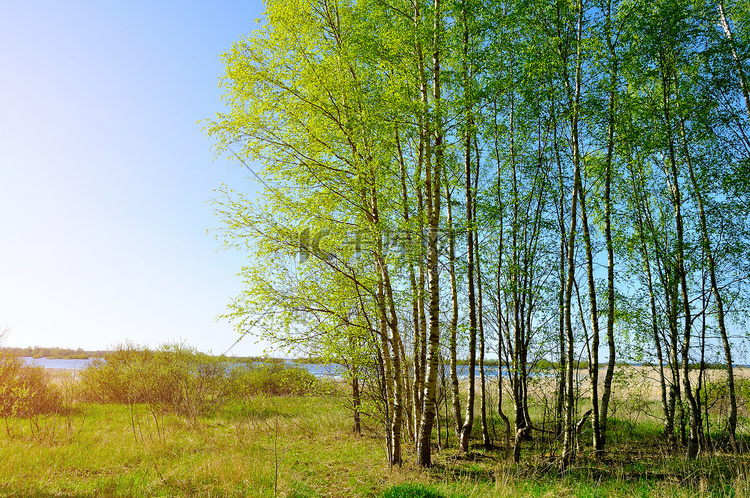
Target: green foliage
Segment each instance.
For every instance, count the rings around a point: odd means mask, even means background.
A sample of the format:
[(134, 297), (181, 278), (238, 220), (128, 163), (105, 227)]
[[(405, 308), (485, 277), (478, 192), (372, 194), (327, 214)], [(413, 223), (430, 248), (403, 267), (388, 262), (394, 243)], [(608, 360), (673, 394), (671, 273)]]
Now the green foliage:
[(98, 402), (111, 402), (131, 404), (144, 403), (170, 411), (178, 415), (196, 416), (208, 413), (222, 403), (230, 394), (229, 370), (224, 359), (206, 355), (182, 344), (165, 344), (154, 351), (128, 343), (116, 347), (102, 359), (95, 359), (81, 374), (82, 393), (85, 399)]
[[(462, 355), (475, 307), (469, 267), (492, 289), (480, 322), (510, 346), (499, 361), (526, 375), (524, 365), (551, 370), (567, 346), (566, 366), (586, 370), (589, 363), (573, 359), (574, 349), (596, 367), (606, 322), (609, 357), (680, 367), (713, 341), (696, 333), (699, 322), (726, 337), (722, 317), (739, 324), (748, 307), (738, 305), (747, 294), (748, 188), (740, 178), (748, 165), (745, 110), (732, 60), (737, 58), (701, 3), (678, 1), (550, 2), (322, 2), (268, 0), (264, 25), (224, 54), (223, 98), (226, 108), (205, 127), (219, 152), (249, 165), (265, 188), (255, 197), (223, 189), (214, 204), (223, 228), (216, 233), (228, 246), (247, 249), (253, 258), (241, 272), (244, 288), (225, 314), (241, 333), (256, 332), (272, 344), (354, 367), (352, 377), (376, 363), (380, 400), (394, 396), (393, 406), (414, 411), (420, 400), (401, 404), (401, 379), (406, 379), (405, 392), (426, 393), (431, 408), (435, 375), (425, 376), (427, 309), (431, 324), (446, 323), (438, 292), (451, 276)], [(634, 373), (618, 374), (609, 397), (610, 371), (601, 390), (602, 412), (635, 422), (654, 413), (645, 382)], [(477, 228), (484, 243), (476, 266), (469, 264), (468, 242), (458, 242), (456, 262), (433, 237)], [(254, 371), (257, 392), (276, 391), (273, 371)], [(747, 45), (743, 13), (728, 5), (740, 45)], [(433, 327), (430, 336), (430, 359), (447, 344)], [(417, 239), (429, 232), (429, 259)], [(393, 434), (400, 430), (401, 412), (393, 411)], [(691, 390), (690, 377), (673, 380)], [(565, 406), (574, 407), (574, 391), (570, 389)], [(692, 407), (693, 431), (702, 426)], [(579, 206), (583, 236), (576, 236)], [(448, 206), (456, 222), (441, 213)], [(466, 201), (457, 195), (466, 186)], [(477, 352), (471, 339), (468, 354)]]
[(735, 378), (735, 387), (737, 394), (737, 396), (743, 400), (745, 407), (750, 407), (750, 379), (744, 378)]
[[(711, 413), (721, 416), (726, 416), (729, 409), (729, 391), (725, 374), (724, 372), (716, 372), (719, 374), (706, 382), (703, 388), (703, 395)], [(739, 376), (735, 372), (735, 389), (737, 400), (738, 410), (738, 414), (743, 417), (750, 417), (750, 379)]]
[(81, 374), (81, 391), (85, 400), (102, 403), (145, 404), (170, 411), (178, 415), (193, 417), (210, 413), (230, 399), (243, 399), (258, 394), (273, 395), (302, 395), (322, 390), (320, 381), (304, 369), (288, 368), (278, 362), (243, 364), (230, 363), (226, 357), (213, 357), (181, 344), (167, 344), (153, 350), (126, 343), (116, 347), (102, 359), (95, 359)]
[(232, 381), (235, 385), (234, 392), (239, 393), (244, 397), (262, 394), (274, 396), (302, 395), (306, 394), (321, 393), (324, 387), (320, 380), (303, 368), (290, 367), (274, 362), (270, 363), (251, 364), (235, 367), (232, 371)]
[(0, 354), (0, 414), (4, 417), (26, 417), (58, 411), (61, 405), (61, 394), (50, 382), (48, 376), (42, 367), (26, 365), (21, 359), (7, 354)]

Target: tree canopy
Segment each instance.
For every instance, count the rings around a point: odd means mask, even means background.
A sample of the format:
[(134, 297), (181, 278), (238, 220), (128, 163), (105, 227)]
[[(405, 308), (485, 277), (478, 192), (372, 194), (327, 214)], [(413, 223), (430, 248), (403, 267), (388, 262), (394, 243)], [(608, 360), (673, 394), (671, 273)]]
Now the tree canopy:
[[(543, 360), (556, 366), (555, 429), (564, 440), (559, 456), (565, 466), (576, 456), (573, 436), (580, 395), (572, 374), (582, 359), (590, 366), (593, 446), (598, 454), (605, 450), (607, 421), (616, 358), (659, 365), (664, 432), (691, 456), (706, 445), (699, 386), (692, 385), (691, 372), (710, 362), (723, 362), (733, 394), (733, 365), (746, 336), (749, 225), (750, 105), (748, 73), (750, 3), (745, 1), (639, 0), (488, 1), (468, 0), (268, 0), (263, 27), (236, 42), (224, 56), (223, 100), (227, 107), (206, 126), (218, 152), (257, 165), (264, 192), (253, 198), (225, 187), (215, 201), (223, 239), (249, 251), (248, 265), (241, 270), (246, 289), (231, 302), (227, 315), (242, 333), (258, 334), (278, 345), (347, 365), (358, 411), (361, 380), (383, 421), (392, 465), (402, 463), (401, 441), (414, 443), (419, 464), (429, 466), (440, 363), (449, 364), (456, 435), (464, 449), (472, 432), (475, 392), (481, 402), (481, 424), (486, 424), (484, 353), (506, 367), (497, 388), (508, 444), (515, 459), (534, 428), (529, 414), (527, 381)], [(469, 388), (463, 392), (457, 379), (457, 354), (469, 357)], [(738, 428), (735, 394), (726, 423), (733, 443)], [(502, 413), (502, 396), (505, 388), (512, 396), (514, 413)], [(600, 356), (607, 359), (604, 377), (599, 379)]]

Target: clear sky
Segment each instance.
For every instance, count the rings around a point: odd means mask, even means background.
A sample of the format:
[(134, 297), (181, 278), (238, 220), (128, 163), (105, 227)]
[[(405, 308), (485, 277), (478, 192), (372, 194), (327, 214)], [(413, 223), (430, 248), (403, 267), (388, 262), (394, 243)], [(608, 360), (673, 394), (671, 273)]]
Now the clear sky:
[[(101, 350), (127, 340), (152, 346), (169, 341), (183, 341), (204, 351), (225, 352), (239, 337), (227, 322), (215, 320), (242, 287), (237, 275), (247, 255), (220, 250), (220, 243), (205, 232), (219, 225), (208, 202), (222, 182), (244, 192), (253, 188), (246, 171), (224, 159), (216, 159), (198, 121), (213, 117), (221, 108), (218, 78), (222, 71), (220, 57), (241, 35), (251, 33), (264, 8), (260, 0), (236, 1), (137, 0), (106, 2), (95, 0), (43, 1), (0, 1), (0, 325), (11, 328), (5, 346), (55, 346)], [(263, 347), (247, 336), (231, 352), (240, 355), (262, 354)]]

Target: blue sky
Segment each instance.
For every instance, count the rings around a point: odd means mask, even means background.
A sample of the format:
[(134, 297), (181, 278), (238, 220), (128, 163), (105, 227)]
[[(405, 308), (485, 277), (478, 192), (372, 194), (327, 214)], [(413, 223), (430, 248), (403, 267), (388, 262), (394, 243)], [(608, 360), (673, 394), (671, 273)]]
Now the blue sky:
[[(0, 2), (0, 225), (0, 325), (11, 328), (5, 346), (37, 345), (102, 349), (127, 340), (152, 346), (169, 341), (183, 341), (204, 351), (225, 352), (239, 337), (226, 322), (215, 319), (242, 287), (237, 275), (246, 255), (219, 250), (220, 244), (205, 232), (218, 225), (208, 201), (223, 182), (246, 193), (254, 188), (245, 170), (223, 158), (216, 159), (198, 121), (214, 116), (221, 108), (218, 78), (222, 71), (220, 56), (235, 40), (256, 28), (263, 9), (261, 1), (146, 1), (110, 2), (75, 0), (70, 1)], [(261, 354), (265, 346), (245, 337), (231, 352), (242, 355)]]

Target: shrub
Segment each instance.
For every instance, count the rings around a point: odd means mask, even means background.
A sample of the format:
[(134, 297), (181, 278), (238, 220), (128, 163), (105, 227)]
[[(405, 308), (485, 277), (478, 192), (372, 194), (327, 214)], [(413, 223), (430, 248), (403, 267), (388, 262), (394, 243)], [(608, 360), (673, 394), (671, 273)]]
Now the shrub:
[[(704, 392), (710, 413), (723, 416), (728, 416), (730, 403), (728, 386), (723, 376), (710, 380), (704, 385)], [(735, 387), (736, 399), (738, 407), (738, 414), (745, 417), (750, 416), (750, 379), (735, 376)]]
[(287, 368), (278, 362), (255, 364), (232, 364), (222, 357), (211, 357), (181, 344), (167, 344), (153, 350), (127, 343), (117, 346), (103, 358), (94, 359), (81, 374), (81, 392), (85, 400), (101, 403), (148, 404), (152, 410), (168, 410), (178, 415), (193, 417), (211, 412), (228, 399), (240, 399), (259, 394), (273, 395), (298, 395), (321, 392), (321, 382), (306, 370), (299, 368)]
[(81, 387), (86, 399), (97, 402), (113, 402), (129, 404), (144, 403), (182, 415), (196, 416), (207, 413), (221, 404), (230, 393), (231, 385), (226, 363), (219, 358), (211, 357), (181, 344), (165, 344), (154, 351), (128, 343), (117, 346), (102, 359), (95, 359), (81, 374)]
[(120, 403), (134, 403), (145, 402), (145, 398), (141, 390), (140, 373), (145, 370), (147, 364), (153, 357), (153, 353), (147, 349), (141, 348), (130, 343), (117, 346), (103, 358), (96, 358), (80, 373), (80, 383), (82, 395), (85, 400), (101, 403), (113, 402)]
[(261, 394), (273, 396), (314, 394), (322, 392), (322, 384), (320, 380), (303, 368), (293, 367), (288, 367), (277, 362), (270, 363), (259, 363), (237, 366), (231, 370), (235, 387), (233, 391), (246, 397)]
[(43, 367), (27, 365), (20, 358), (7, 354), (0, 354), (0, 413), (4, 418), (13, 417), (28, 417), (48, 413), (57, 412), (61, 407), (61, 394), (50, 382), (49, 377)]

